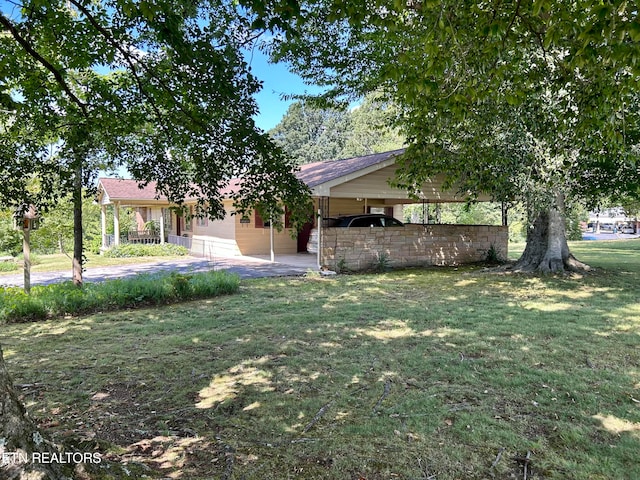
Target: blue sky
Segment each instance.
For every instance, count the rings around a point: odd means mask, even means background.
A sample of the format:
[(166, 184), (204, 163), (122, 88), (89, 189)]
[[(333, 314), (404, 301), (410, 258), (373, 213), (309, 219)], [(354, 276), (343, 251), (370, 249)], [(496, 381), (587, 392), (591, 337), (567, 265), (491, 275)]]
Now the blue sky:
[[(263, 82), (263, 88), (256, 97), (260, 113), (255, 117), (256, 125), (266, 131), (276, 126), (283, 117), (292, 101), (282, 101), (282, 95), (309, 93), (317, 93), (321, 91), (318, 87), (306, 85), (301, 78), (290, 72), (285, 64), (270, 65), (267, 58), (257, 47), (252, 52), (247, 52), (246, 60), (250, 65), (255, 76)], [(0, 0), (0, 11), (11, 16), (16, 15), (20, 9), (4, 0)]]
[(252, 53), (248, 53), (246, 59), (252, 69), (252, 73), (263, 82), (263, 88), (256, 97), (261, 112), (255, 118), (257, 126), (266, 131), (276, 126), (282, 118), (292, 101), (285, 101), (281, 98), (283, 94), (318, 93), (322, 90), (316, 86), (305, 84), (301, 78), (290, 72), (286, 64), (270, 64), (266, 56), (256, 49)]

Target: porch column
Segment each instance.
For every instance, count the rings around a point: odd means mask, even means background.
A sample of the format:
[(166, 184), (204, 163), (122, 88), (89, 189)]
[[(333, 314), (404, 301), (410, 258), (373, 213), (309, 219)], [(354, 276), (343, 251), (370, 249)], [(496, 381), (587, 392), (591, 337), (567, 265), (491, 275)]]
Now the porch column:
[(104, 250), (107, 248), (106, 229), (106, 205), (102, 204), (101, 207), (101, 231), (102, 245), (101, 249)]
[(323, 213), (320, 207), (317, 212), (317, 232), (318, 236), (317, 243), (317, 264), (318, 270), (322, 270), (322, 251), (323, 229)]
[(164, 230), (165, 232), (164, 217), (165, 210), (164, 208), (160, 208), (160, 217), (159, 221), (160, 227), (160, 244), (164, 244), (165, 242), (165, 237)]
[(114, 221), (113, 219), (114, 227), (114, 245), (119, 245), (120, 243), (120, 230), (119, 213), (119, 209), (120, 205), (119, 202), (115, 202), (114, 205)]
[(270, 216), (270, 227), (269, 225), (270, 233), (270, 260), (273, 264), (275, 261), (274, 238), (273, 218), (274, 217)]

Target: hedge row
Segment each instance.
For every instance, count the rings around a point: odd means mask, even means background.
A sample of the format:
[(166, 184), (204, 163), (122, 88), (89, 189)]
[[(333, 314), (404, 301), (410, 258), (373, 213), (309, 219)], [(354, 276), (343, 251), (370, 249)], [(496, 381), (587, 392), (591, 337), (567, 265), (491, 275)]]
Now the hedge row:
[(115, 258), (134, 257), (169, 256), (183, 256), (188, 254), (190, 252), (185, 247), (173, 244), (164, 243), (166, 244), (123, 244), (112, 247), (104, 253), (105, 257)]
[(25, 294), (21, 288), (15, 287), (0, 289), (0, 323), (14, 323), (40, 320), (55, 317), (146, 306), (168, 304), (190, 299), (206, 298), (235, 293), (239, 288), (240, 280), (237, 275), (222, 271), (190, 274), (142, 274), (132, 278), (112, 280), (99, 283), (87, 283), (81, 289), (68, 282), (58, 284), (32, 287), (30, 295)]

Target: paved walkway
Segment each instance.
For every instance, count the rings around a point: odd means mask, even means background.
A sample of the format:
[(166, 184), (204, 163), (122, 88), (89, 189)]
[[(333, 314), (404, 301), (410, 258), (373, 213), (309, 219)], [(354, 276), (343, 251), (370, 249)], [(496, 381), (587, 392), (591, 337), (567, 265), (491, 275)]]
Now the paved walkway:
[[(83, 281), (88, 282), (98, 282), (111, 279), (131, 277), (140, 274), (150, 274), (162, 272), (173, 272), (186, 273), (201, 272), (213, 270), (224, 270), (238, 274), (242, 278), (250, 278), (288, 276), (302, 276), (310, 270), (317, 270), (315, 255), (299, 254), (297, 255), (284, 255), (276, 256), (276, 261), (272, 264), (267, 257), (248, 257), (244, 256), (228, 257), (218, 257), (210, 260), (192, 257), (148, 263), (106, 267), (88, 267), (83, 274)], [(71, 281), (71, 269), (66, 271), (46, 272), (31, 272), (31, 285), (43, 285)], [(9, 286), (23, 286), (23, 274), (0, 275), (0, 287)]]
[(584, 240), (622, 240), (639, 239), (640, 235), (636, 234), (627, 234), (617, 233), (615, 234), (611, 232), (603, 233), (594, 233), (586, 232), (582, 235)]

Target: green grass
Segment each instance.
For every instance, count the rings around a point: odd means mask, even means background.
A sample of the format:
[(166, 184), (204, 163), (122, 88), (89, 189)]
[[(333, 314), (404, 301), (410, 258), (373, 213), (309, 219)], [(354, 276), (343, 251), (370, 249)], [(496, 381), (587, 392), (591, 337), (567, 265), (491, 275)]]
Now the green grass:
[[(182, 255), (175, 255), (158, 257), (154, 256), (111, 258), (100, 255), (88, 253), (85, 268), (89, 268), (112, 266), (119, 266), (128, 264), (132, 264), (148, 263), (161, 260), (184, 258)], [(71, 258), (63, 254), (54, 254), (52, 255), (36, 255), (36, 262), (32, 263), (31, 272), (43, 272), (71, 270)], [(14, 269), (7, 271), (0, 270), (0, 276), (10, 274), (22, 273), (22, 267), (21, 265)]]
[(188, 255), (189, 251), (188, 249), (182, 246), (167, 243), (165, 244), (123, 244), (111, 247), (110, 249), (104, 252), (104, 256), (108, 258), (124, 258), (147, 257), (152, 257), (156, 256), (167, 257), (183, 256)]
[(239, 276), (223, 271), (212, 271), (187, 275), (173, 272), (168, 274), (138, 275), (134, 277), (86, 284), (80, 289), (71, 282), (32, 287), (30, 294), (26, 294), (21, 287), (0, 288), (0, 323), (14, 323), (35, 321), (53, 317), (91, 313), (98, 311), (111, 311), (144, 306), (161, 305), (199, 298), (209, 298), (221, 295), (235, 293), (239, 287)]
[(55, 440), (82, 439), (83, 448), (110, 452), (112, 460), (147, 464), (160, 477), (199, 479), (499, 479), (524, 478), (523, 459), (528, 456), (528, 479), (640, 479), (640, 304), (640, 241), (620, 242), (582, 242), (571, 246), (579, 257), (597, 268), (587, 276), (538, 277), (487, 273), (477, 268), (411, 270), (372, 275), (245, 280), (236, 295), (163, 307), (2, 327), (5, 357), (28, 410)]
[(0, 274), (3, 273), (14, 273), (18, 271), (19, 267), (17, 263), (13, 261), (0, 261)]

